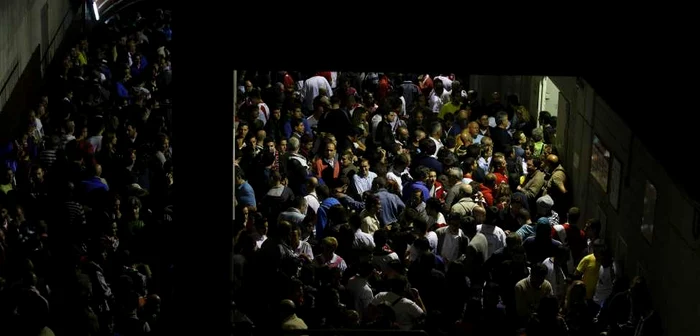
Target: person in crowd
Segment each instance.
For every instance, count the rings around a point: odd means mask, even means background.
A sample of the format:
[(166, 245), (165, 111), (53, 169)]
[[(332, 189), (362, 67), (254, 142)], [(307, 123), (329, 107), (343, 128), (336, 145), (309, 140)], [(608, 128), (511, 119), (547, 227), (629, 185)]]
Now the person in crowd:
[[(167, 126), (172, 124), (172, 88), (164, 73), (171, 73), (171, 41), (162, 28), (170, 25), (171, 13), (161, 9), (141, 15), (130, 10), (97, 27), (90, 35), (81, 37), (63, 55), (58, 47), (54, 65), (47, 68), (40, 97), (30, 96), (26, 111), (21, 112), (0, 145), (0, 159), (4, 164), (0, 184), (0, 335), (141, 335), (157, 333), (160, 301), (172, 301), (172, 277), (174, 244), (154, 244), (172, 237), (173, 225), (173, 137)], [(234, 181), (236, 210), (256, 213), (257, 199), (243, 171), (235, 169)], [(243, 122), (238, 128), (242, 147), (252, 128)], [(254, 243), (235, 252), (246, 255), (253, 253)], [(164, 250), (155, 250), (154, 245), (163, 246)]]
[[(234, 109), (235, 133), (234, 181), (236, 210), (234, 258), (234, 297), (237, 313), (258, 330), (272, 334), (293, 329), (423, 330), (432, 335), (594, 335), (624, 331), (631, 335), (638, 326), (656, 336), (657, 315), (643, 290), (627, 291), (625, 278), (610, 249), (604, 248), (600, 220), (581, 221), (583, 210), (571, 203), (572, 182), (556, 154), (555, 130), (551, 117), (545, 133), (531, 122), (537, 119), (510, 93), (502, 105), (498, 91), (482, 100), (465, 84), (471, 81), (454, 75), (377, 73), (265, 71), (241, 71), (240, 100)], [(84, 228), (97, 208), (106, 220), (97, 227), (107, 256), (124, 248), (139, 256), (138, 244), (152, 227), (152, 203), (129, 201), (133, 194), (124, 194), (119, 216), (115, 216), (113, 194), (135, 189), (131, 185), (165, 173), (172, 151), (169, 139), (143, 125), (138, 117), (119, 118), (126, 128), (114, 131), (108, 122), (92, 124), (91, 118), (74, 118), (72, 91), (61, 115), (73, 120), (41, 121), (47, 136), (57, 124), (59, 138), (40, 142), (26, 134), (6, 146), (14, 155), (5, 158), (9, 168), (0, 184), (0, 195), (30, 195), (23, 205), (27, 213), (47, 200), (44, 195), (58, 166), (73, 184), (60, 184), (61, 219), (68, 224), (50, 234), (73, 238), (74, 228)], [(123, 315), (114, 304), (123, 291), (115, 285), (109, 292), (94, 288), (92, 296), (74, 304), (73, 310), (90, 305), (97, 325)], [(92, 188), (110, 204), (101, 208), (83, 207), (85, 180), (96, 186), (100, 177), (108, 188)], [(17, 209), (1, 199), (8, 227), (38, 227), (29, 215), (22, 226)], [(110, 273), (100, 255), (86, 252), (88, 278)], [(131, 114), (139, 115), (152, 102), (137, 99), (138, 92), (127, 92)], [(147, 299), (161, 288), (149, 284), (145, 293), (132, 280), (130, 290)], [(114, 182), (112, 162), (119, 162), (117, 171), (124, 170), (125, 159), (130, 173)], [(0, 258), (14, 237), (8, 229), (0, 239)], [(123, 60), (129, 60), (129, 35), (118, 53)], [(21, 159), (28, 155), (37, 157), (41, 172)], [(151, 194), (167, 187), (159, 183), (144, 187)], [(150, 314), (142, 313), (145, 322), (155, 331)], [(126, 151), (118, 161), (111, 150)], [(95, 173), (97, 163), (103, 167), (102, 175)], [(113, 134), (128, 134), (113, 142)], [(80, 134), (86, 126), (91, 136)]]

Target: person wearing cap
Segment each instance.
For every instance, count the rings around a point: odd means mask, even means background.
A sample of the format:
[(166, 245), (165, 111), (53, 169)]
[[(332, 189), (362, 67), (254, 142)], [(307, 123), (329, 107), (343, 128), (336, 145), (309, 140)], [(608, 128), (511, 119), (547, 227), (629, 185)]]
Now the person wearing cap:
[(537, 199), (536, 203), (537, 211), (537, 218), (548, 218), (550, 226), (559, 225), (559, 217), (558, 213), (552, 210), (554, 204), (554, 200), (548, 194)]

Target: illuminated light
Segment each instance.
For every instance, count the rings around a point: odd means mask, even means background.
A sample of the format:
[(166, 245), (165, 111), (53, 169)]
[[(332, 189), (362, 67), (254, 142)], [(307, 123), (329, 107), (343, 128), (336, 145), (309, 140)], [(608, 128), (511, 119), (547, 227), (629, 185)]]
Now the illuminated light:
[(95, 1), (93, 1), (92, 4), (94, 14), (96, 22), (100, 20), (99, 12), (98, 14), (98, 9), (97, 5)]

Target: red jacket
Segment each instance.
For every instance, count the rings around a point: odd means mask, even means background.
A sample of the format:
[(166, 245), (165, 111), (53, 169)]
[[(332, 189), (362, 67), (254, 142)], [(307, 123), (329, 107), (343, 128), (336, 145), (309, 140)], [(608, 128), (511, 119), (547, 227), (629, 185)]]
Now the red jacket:
[(481, 183), (480, 190), (480, 191), (484, 197), (485, 200), (488, 206), (493, 206), (493, 202), (494, 200), (493, 196), (492, 191), (491, 189), (482, 184)]
[[(432, 195), (429, 196), (434, 197), (436, 198), (442, 202), (444, 202), (447, 193), (444, 187), (440, 181), (435, 181), (433, 185), (433, 189), (432, 187), (430, 191), (434, 194)], [(433, 192), (434, 189), (434, 193)]]
[[(320, 158), (318, 158), (314, 161), (313, 166), (313, 170), (314, 176), (315, 174), (317, 178), (322, 178), (322, 173), (328, 166), (324, 160)], [(338, 160), (334, 160), (334, 165), (333, 178), (338, 178), (340, 174), (340, 164)]]

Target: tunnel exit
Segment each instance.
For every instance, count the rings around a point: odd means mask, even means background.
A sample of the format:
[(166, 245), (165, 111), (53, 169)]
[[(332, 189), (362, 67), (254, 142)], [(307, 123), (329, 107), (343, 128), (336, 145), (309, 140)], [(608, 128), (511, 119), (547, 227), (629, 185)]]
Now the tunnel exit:
[[(560, 90), (549, 77), (545, 76), (540, 82), (539, 89), (539, 94), (538, 111), (547, 111), (554, 117), (558, 117)], [(538, 126), (540, 126), (539, 121), (538, 122)]]

